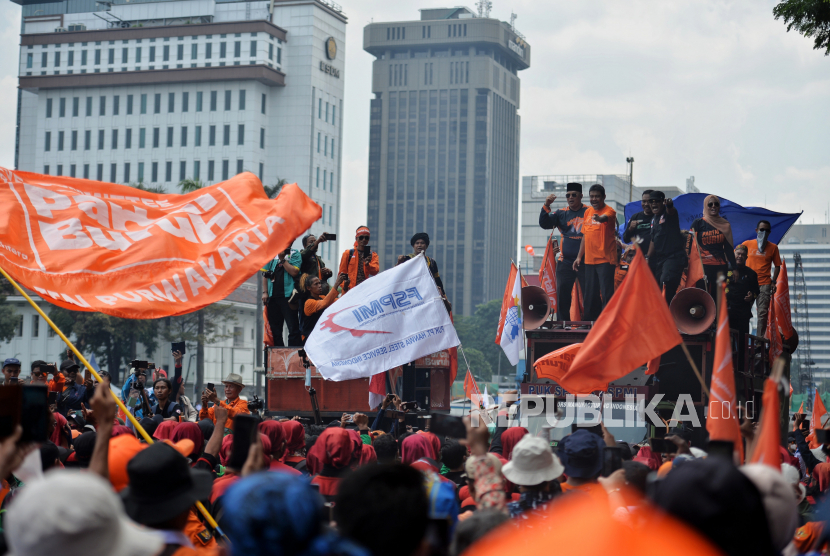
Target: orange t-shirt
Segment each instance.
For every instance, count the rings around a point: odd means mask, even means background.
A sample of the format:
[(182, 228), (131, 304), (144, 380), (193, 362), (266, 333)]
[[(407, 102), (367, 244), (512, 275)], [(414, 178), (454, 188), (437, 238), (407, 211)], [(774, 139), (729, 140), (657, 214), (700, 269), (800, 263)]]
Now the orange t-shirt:
[(746, 265), (757, 273), (759, 285), (771, 285), (771, 267), (773, 263), (779, 268), (782, 264), (778, 247), (775, 243), (767, 242), (763, 253), (758, 250), (757, 239), (744, 241), (742, 245), (746, 247), (748, 252)]
[[(602, 210), (596, 211), (592, 206), (586, 209), (582, 227), (584, 245), (584, 264), (600, 264), (604, 263), (617, 264), (617, 256), (616, 233), (617, 226), (615, 210), (606, 204)], [(600, 223), (593, 220), (595, 214), (600, 216), (604, 215), (609, 218), (606, 222)]]

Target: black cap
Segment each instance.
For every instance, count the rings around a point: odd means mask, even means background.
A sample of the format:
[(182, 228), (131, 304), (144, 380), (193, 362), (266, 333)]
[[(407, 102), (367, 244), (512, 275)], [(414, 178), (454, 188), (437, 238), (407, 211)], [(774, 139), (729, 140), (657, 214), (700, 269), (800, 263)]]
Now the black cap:
[(576, 191), (574, 192), (582, 193), (583, 191), (582, 184), (573, 182), (572, 183), (568, 183), (566, 186), (566, 191), (569, 192)]
[(75, 457), (80, 467), (84, 468), (88, 467), (92, 456), (96, 439), (96, 432), (89, 431), (83, 433), (74, 440)]
[(649, 199), (657, 200), (661, 201), (665, 199), (665, 195), (666, 194), (661, 191), (657, 190), (654, 190), (649, 193)]
[(430, 241), (428, 234), (424, 232), (420, 232), (413, 235), (410, 241), (411, 246), (415, 247), (414, 246), (418, 240), (424, 240), (429, 247)]
[(80, 366), (71, 359), (67, 359), (62, 362), (60, 366), (60, 371), (62, 372), (71, 370), (73, 368), (79, 371)]
[(126, 512), (134, 521), (146, 525), (160, 524), (173, 518), (188, 510), (196, 501), (209, 499), (214, 481), (210, 472), (191, 468), (187, 459), (167, 444), (159, 442), (138, 453), (128, 464), (127, 469), (129, 484), (121, 493)]

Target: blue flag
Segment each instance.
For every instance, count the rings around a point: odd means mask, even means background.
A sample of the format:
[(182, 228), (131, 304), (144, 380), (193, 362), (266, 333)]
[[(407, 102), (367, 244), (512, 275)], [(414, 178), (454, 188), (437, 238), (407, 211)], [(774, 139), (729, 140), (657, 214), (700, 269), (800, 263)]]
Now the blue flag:
[[(791, 226), (795, 223), (802, 213), (781, 213), (758, 207), (744, 207), (720, 196), (721, 205), (720, 214), (730, 222), (732, 229), (735, 245), (757, 237), (755, 229), (759, 220), (766, 220), (771, 223), (772, 229), (768, 241), (779, 244)], [(703, 217), (703, 201), (708, 194), (704, 193), (686, 193), (673, 198), (675, 208), (679, 211), (680, 229), (688, 230), (695, 219)], [(643, 209), (639, 200), (627, 204), (625, 208), (625, 223), (619, 227), (619, 233), (621, 238), (630, 217)]]

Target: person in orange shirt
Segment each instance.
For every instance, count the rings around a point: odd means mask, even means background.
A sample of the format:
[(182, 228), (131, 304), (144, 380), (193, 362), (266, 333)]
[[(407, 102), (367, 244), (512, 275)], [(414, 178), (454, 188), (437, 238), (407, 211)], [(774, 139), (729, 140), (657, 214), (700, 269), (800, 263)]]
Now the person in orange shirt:
[(348, 280), (343, 287), (344, 292), (362, 283), (364, 280), (376, 275), (379, 271), (379, 260), (377, 252), (372, 252), (369, 246), (370, 234), (370, 229), (366, 226), (360, 226), (356, 231), (356, 240), (353, 248), (346, 251), (342, 255), (338, 274), (347, 276)]
[(302, 342), (304, 344), (316, 325), (325, 310), (337, 299), (338, 293), (338, 287), (346, 280), (343, 274), (339, 275), (333, 286), (325, 297), (322, 296), (323, 282), (316, 276), (305, 274), (300, 281), (300, 288), (309, 296), (303, 303), (302, 309), (304, 317), (302, 321)]
[(596, 320), (614, 293), (614, 278), (617, 262), (617, 249), (616, 212), (609, 206), (605, 204), (605, 191), (603, 185), (595, 184), (589, 188), (590, 207), (586, 210), (582, 227), (583, 237), (580, 244), (579, 253), (573, 264), (573, 270), (577, 272), (584, 259), (585, 271), (585, 283), (583, 320), (590, 321)]
[[(778, 275), (782, 264), (778, 246), (768, 240), (771, 230), (771, 223), (765, 220), (760, 220), (756, 227), (757, 239), (744, 241), (742, 245), (746, 247), (748, 251), (746, 266), (754, 270), (758, 277), (758, 283), (760, 287), (760, 293), (755, 301), (757, 309), (758, 325), (756, 335), (765, 337), (770, 299), (775, 294)], [(771, 270), (774, 263), (775, 269)]]
[(202, 394), (202, 408), (199, 414), (199, 419), (209, 419), (217, 426), (216, 419), (214, 413), (214, 409), (207, 407), (208, 402), (211, 402), (229, 410), (228, 418), (224, 425), (226, 433), (232, 433), (233, 419), (237, 414), (251, 414), (246, 401), (239, 398), (239, 394), (245, 386), (242, 380), (242, 376), (231, 372), (223, 382), (226, 399), (224, 402), (219, 400), (216, 391), (205, 389)]

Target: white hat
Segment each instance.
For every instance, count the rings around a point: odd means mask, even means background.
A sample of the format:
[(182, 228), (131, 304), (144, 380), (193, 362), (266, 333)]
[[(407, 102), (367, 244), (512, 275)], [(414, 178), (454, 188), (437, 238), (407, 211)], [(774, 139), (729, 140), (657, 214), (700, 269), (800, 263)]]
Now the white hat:
[(771, 536), (774, 545), (777, 550), (783, 550), (791, 541), (798, 526), (797, 500), (791, 484), (787, 481), (778, 468), (774, 468), (764, 464), (749, 464), (739, 468), (741, 472), (751, 480), (761, 494)]
[(25, 487), (14, 499), (6, 516), (5, 531), (11, 554), (18, 556), (135, 556), (153, 556), (163, 548), (164, 540), (160, 534), (142, 530), (126, 516), (123, 506), (109, 483), (94, 474), (75, 471), (60, 470), (46, 474), (44, 479)]
[(553, 454), (547, 440), (527, 434), (514, 446), (510, 461), (502, 468), (502, 474), (511, 482), (518, 485), (531, 486), (553, 480), (562, 475), (564, 468), (557, 456)]
[(798, 469), (791, 464), (783, 463), (781, 465), (782, 475), (793, 487), (797, 487), (799, 491), (798, 502), (801, 503), (806, 496), (806, 486), (800, 482), (800, 473)]
[(820, 461), (821, 462), (826, 462), (827, 460), (827, 456), (824, 452), (821, 446), (820, 447), (811, 449), (810, 450), (814, 457)]
[(240, 375), (235, 373), (231, 373), (221, 382), (225, 383), (229, 383), (238, 385), (244, 388), (243, 377)]
[(704, 458), (708, 456), (707, 452), (699, 448), (693, 446), (689, 448), (691, 452), (694, 457), (700, 459), (700, 458)]

